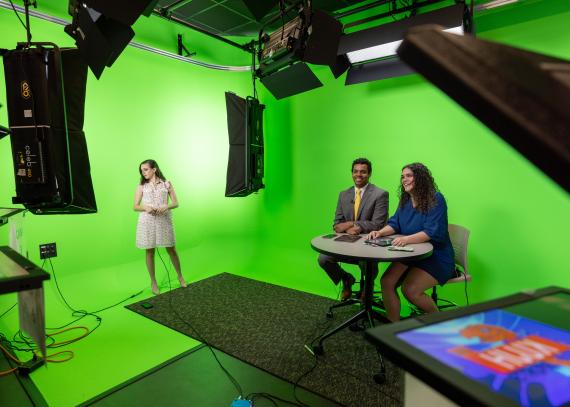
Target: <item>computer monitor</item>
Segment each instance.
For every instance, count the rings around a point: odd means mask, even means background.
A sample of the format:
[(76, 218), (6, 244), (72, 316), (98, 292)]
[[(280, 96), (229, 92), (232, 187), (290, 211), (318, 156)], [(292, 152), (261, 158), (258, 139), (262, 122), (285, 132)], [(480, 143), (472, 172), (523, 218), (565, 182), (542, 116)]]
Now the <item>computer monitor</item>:
[(522, 293), (476, 305), (436, 314), (427, 315), (372, 329), (366, 333), (368, 339), (377, 345), (385, 356), (451, 400), (461, 405), (479, 405), (570, 406), (570, 290), (554, 287), (539, 290)]

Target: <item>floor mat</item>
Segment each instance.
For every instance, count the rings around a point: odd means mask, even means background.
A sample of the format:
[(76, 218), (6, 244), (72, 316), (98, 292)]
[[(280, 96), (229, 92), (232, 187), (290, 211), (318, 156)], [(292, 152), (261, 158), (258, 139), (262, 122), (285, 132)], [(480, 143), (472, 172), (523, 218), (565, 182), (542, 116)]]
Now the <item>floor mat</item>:
[[(226, 273), (222, 273), (161, 295), (131, 304), (127, 308), (164, 325), (201, 341), (206, 341), (214, 347), (239, 359), (293, 383), (315, 366), (315, 358), (304, 348), (329, 326), (338, 324), (355, 312), (355, 308), (347, 307), (336, 313), (332, 321), (326, 318), (327, 309), (336, 301), (315, 295)], [(363, 338), (362, 332), (354, 332), (346, 329), (324, 341), (325, 355), (319, 358), (316, 367), (301, 379), (300, 386), (342, 404), (352, 406), (402, 406), (403, 373), (399, 368), (387, 361), (387, 382), (380, 386), (373, 381), (373, 375), (379, 372), (379, 361), (376, 349)], [(143, 308), (144, 303), (150, 304), (152, 308)]]

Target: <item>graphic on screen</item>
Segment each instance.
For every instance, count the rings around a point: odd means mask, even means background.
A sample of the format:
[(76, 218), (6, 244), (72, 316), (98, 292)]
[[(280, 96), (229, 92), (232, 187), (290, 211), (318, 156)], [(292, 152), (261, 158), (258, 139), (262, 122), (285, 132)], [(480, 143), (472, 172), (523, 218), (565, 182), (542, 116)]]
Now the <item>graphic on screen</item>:
[(485, 385), (494, 391), (514, 400), (524, 406), (562, 406), (570, 402), (570, 331), (558, 328), (503, 310), (491, 310), (403, 332), (396, 335), (401, 339), (449, 366), (458, 370), (466, 376)]

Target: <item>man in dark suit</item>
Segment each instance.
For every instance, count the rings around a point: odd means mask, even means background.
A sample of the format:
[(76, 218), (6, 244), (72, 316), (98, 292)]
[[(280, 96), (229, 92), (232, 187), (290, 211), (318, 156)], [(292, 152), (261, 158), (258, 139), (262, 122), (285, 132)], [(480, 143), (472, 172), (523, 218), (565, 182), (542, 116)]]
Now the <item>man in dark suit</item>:
[[(387, 222), (388, 215), (389, 193), (368, 182), (372, 172), (371, 162), (365, 158), (358, 158), (352, 162), (352, 175), (354, 186), (340, 192), (336, 210), (333, 228), (336, 233), (346, 233), (354, 235), (366, 233), (382, 228)], [(341, 300), (349, 299), (355, 279), (351, 274), (342, 269), (336, 257), (320, 254), (318, 260), (319, 264), (327, 273), (336, 286), (341, 280), (343, 284)]]

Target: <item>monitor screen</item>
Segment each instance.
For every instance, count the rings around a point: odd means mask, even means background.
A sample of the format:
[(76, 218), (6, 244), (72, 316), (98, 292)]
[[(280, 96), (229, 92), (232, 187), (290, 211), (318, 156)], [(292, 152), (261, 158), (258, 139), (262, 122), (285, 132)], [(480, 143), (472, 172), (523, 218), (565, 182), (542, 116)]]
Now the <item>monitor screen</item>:
[(570, 404), (570, 293), (560, 292), (509, 306), (493, 308), (459, 317), (399, 332), (396, 337), (447, 366), (478, 382), (493, 392), (500, 394), (523, 406), (564, 406)]

